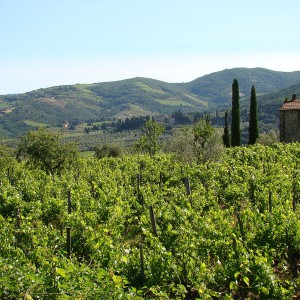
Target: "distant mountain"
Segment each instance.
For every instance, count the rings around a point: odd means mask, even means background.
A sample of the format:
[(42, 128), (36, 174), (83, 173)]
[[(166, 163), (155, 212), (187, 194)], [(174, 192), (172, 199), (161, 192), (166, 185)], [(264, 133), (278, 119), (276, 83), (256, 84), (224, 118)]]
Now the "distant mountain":
[(264, 95), (258, 97), (258, 102), (259, 120), (263, 123), (271, 125), (272, 124), (278, 128), (279, 122), (279, 115), (278, 110), (280, 109), (286, 98), (289, 100), (291, 100), (293, 94), (298, 95), (296, 99), (300, 99), (300, 82), (293, 85), (275, 92)]
[(58, 86), (34, 91), (17, 95), (0, 96), (0, 112), (2, 115), (0, 118), (0, 134), (7, 136), (21, 135), (32, 127), (41, 126), (56, 126), (60, 127), (65, 123), (71, 124), (85, 122), (93, 122), (110, 119), (121, 119), (138, 115), (146, 115), (169, 114), (180, 108), (183, 110), (200, 110), (207, 109), (209, 104), (187, 90), (184, 85), (167, 83), (151, 79), (143, 78), (133, 78), (133, 79), (111, 82), (81, 85)]
[(300, 83), (300, 71), (294, 72), (278, 72), (260, 68), (249, 69), (245, 68), (228, 69), (203, 76), (187, 83), (169, 83), (147, 78), (135, 78), (119, 81), (89, 84), (82, 84), (45, 88), (22, 94), (0, 96), (0, 135), (4, 137), (16, 137), (22, 135), (31, 129), (40, 126), (61, 127), (65, 124), (77, 124), (83, 122), (94, 122), (103, 120), (124, 118), (139, 115), (147, 115), (170, 114), (176, 110), (186, 111), (215, 111), (215, 109), (229, 109), (231, 102), (231, 86), (234, 78), (238, 79), (241, 95), (241, 100), (249, 98), (252, 84), (256, 87), (257, 95), (263, 95), (264, 108), (268, 110), (268, 106), (277, 105), (267, 94), (282, 91), (277, 97), (283, 97), (282, 101), (291, 94), (290, 86)]
[(294, 84), (300, 83), (300, 71), (292, 72), (281, 72), (260, 68), (235, 68), (233, 69), (228, 69), (218, 72), (209, 74), (194, 80), (189, 83), (185, 84), (189, 91), (200, 97), (208, 100), (208, 102), (220, 105), (229, 104), (231, 103), (231, 86), (234, 78), (238, 79), (241, 98), (249, 98), (252, 85), (254, 85), (256, 89), (257, 95), (263, 95), (271, 92), (275, 92), (285, 88)]

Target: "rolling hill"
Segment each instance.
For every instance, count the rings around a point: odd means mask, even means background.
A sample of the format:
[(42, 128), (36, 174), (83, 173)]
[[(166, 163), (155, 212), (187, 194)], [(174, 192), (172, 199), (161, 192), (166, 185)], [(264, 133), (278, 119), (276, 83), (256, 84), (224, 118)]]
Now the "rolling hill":
[(270, 126), (278, 128), (279, 122), (279, 115), (278, 111), (287, 97), (289, 101), (294, 93), (295, 94), (298, 95), (298, 100), (300, 95), (300, 82), (291, 86), (282, 89), (276, 92), (269, 93), (258, 97), (258, 103), (259, 121), (264, 124), (268, 124)]
[(82, 84), (44, 88), (22, 94), (0, 96), (0, 133), (2, 137), (19, 137), (31, 129), (39, 126), (62, 127), (65, 123), (76, 124), (83, 122), (92, 122), (123, 118), (139, 115), (149, 115), (170, 114), (176, 110), (187, 111), (215, 111), (215, 109), (229, 109), (231, 102), (231, 87), (233, 79), (238, 78), (241, 96), (241, 101), (249, 99), (251, 87), (254, 83), (258, 95), (259, 95), (265, 111), (272, 111), (271, 107), (278, 109), (278, 103), (296, 92), (290, 86), (300, 84), (300, 71), (294, 72), (278, 72), (260, 68), (249, 69), (245, 68), (228, 69), (203, 76), (187, 83), (169, 83), (147, 78), (135, 78), (119, 81), (89, 84)]
[(249, 69), (245, 68), (236, 68), (232, 69), (228, 69), (218, 72), (209, 74), (194, 80), (186, 84), (189, 90), (190, 91), (198, 96), (209, 100), (210, 103), (216, 104), (219, 106), (227, 105), (231, 103), (231, 86), (234, 78), (238, 79), (241, 98), (249, 98), (252, 85), (254, 85), (258, 96), (278, 91), (286, 88), (294, 84), (300, 83), (300, 71), (292, 72), (281, 72), (260, 68), (253, 68)]

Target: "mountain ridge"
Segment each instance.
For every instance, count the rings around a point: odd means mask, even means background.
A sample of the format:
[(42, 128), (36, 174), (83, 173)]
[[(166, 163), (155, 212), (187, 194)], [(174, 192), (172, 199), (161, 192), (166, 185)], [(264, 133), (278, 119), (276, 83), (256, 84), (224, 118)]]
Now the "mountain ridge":
[[(300, 83), (300, 71), (287, 72), (275, 71), (263, 68), (233, 68), (207, 74), (189, 82), (181, 83), (170, 83), (150, 78), (138, 77), (127, 79), (88, 84), (65, 85), (39, 89), (25, 93), (5, 95), (0, 96), (0, 134), (7, 137), (12, 136), (20, 136), (38, 125), (42, 126), (59, 127), (66, 123), (96, 122), (106, 120), (115, 120), (140, 115), (148, 115), (169, 114), (179, 109), (184, 112), (195, 111), (213, 111), (217, 109), (228, 109), (231, 104), (231, 86), (234, 78), (238, 79), (242, 101), (249, 98), (252, 85), (255, 85), (258, 96), (277, 92), (290, 86)], [(273, 105), (267, 98), (262, 98), (266, 104)]]

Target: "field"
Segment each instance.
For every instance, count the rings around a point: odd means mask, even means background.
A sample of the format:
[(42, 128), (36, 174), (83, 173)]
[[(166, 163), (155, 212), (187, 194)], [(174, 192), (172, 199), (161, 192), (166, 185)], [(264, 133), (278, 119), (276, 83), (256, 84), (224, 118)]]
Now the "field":
[(298, 276), (300, 252), (300, 228), (298, 200), (300, 193), (299, 169), (300, 165), (300, 145), (296, 143), (285, 145), (239, 147), (228, 149), (221, 163), (208, 163), (201, 165), (181, 165), (168, 155), (159, 155), (153, 158), (142, 155), (98, 160), (92, 157), (83, 157), (71, 168), (52, 178), (41, 170), (29, 168), (24, 162), (15, 162), (9, 169), (1, 170), (0, 219), (0, 299), (298, 299), (300, 284)]

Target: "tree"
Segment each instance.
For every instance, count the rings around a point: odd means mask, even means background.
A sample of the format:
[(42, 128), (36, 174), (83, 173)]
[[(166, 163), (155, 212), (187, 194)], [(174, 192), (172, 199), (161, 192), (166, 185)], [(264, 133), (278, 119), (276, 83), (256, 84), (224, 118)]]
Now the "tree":
[(209, 117), (207, 115), (205, 119), (200, 119), (198, 123), (195, 124), (193, 128), (194, 136), (194, 145), (196, 153), (197, 159), (197, 163), (205, 162), (204, 161), (204, 150), (206, 147), (206, 145), (214, 133), (215, 129), (211, 126), (210, 122)]
[(232, 116), (231, 135), (231, 146), (240, 146), (241, 144), (241, 138), (240, 119), (240, 114), (239, 95), (239, 87), (237, 79), (234, 79), (232, 86)]
[(218, 161), (221, 157), (225, 148), (222, 143), (221, 134), (219, 131), (212, 127), (210, 123), (208, 118), (206, 119), (200, 119), (194, 126), (190, 126), (182, 128), (175, 130), (171, 138), (167, 141), (164, 149), (168, 152), (174, 153), (176, 159), (182, 162), (187, 163), (203, 163), (209, 161)]
[(4, 145), (0, 144), (0, 172), (6, 172), (8, 168), (12, 167), (14, 166), (15, 162), (14, 154), (12, 149)]
[(61, 144), (59, 140), (59, 134), (55, 134), (51, 133), (42, 127), (40, 130), (30, 132), (21, 138), (17, 151), (17, 156), (19, 159), (24, 158), (28, 158), (28, 162), (37, 167), (41, 167), (46, 173), (51, 174), (53, 178), (55, 173), (58, 172), (68, 165), (76, 161), (78, 153), (77, 149), (73, 143), (65, 144)]
[(95, 157), (99, 159), (106, 157), (120, 157), (122, 156), (124, 152), (123, 147), (117, 145), (111, 144), (106, 144), (102, 146), (98, 145), (94, 148), (95, 153)]
[(271, 145), (279, 142), (279, 131), (277, 130), (271, 130), (267, 133), (264, 133), (260, 134), (257, 140), (257, 143), (264, 145)]
[(164, 132), (164, 127), (156, 122), (155, 120), (148, 120), (145, 125), (142, 129), (142, 135), (136, 144), (136, 148), (139, 150), (147, 152), (150, 156), (154, 156), (157, 152), (158, 153), (162, 146), (159, 140), (160, 135)]
[(164, 146), (164, 151), (169, 153), (173, 153), (176, 159), (177, 160), (184, 163), (190, 163), (195, 162), (197, 161), (196, 156), (194, 142), (194, 136), (193, 127), (191, 126), (186, 126), (184, 127), (178, 128), (173, 130), (172, 135), (172, 136), (165, 141)]
[(258, 117), (257, 104), (256, 91), (254, 86), (253, 85), (251, 90), (250, 107), (250, 112), (249, 131), (249, 139), (248, 144), (251, 145), (255, 144), (257, 140), (259, 135), (258, 130)]
[(230, 136), (228, 122), (228, 113), (226, 110), (225, 115), (225, 121), (224, 132), (222, 137), (224, 146), (227, 148), (231, 147), (230, 146)]

